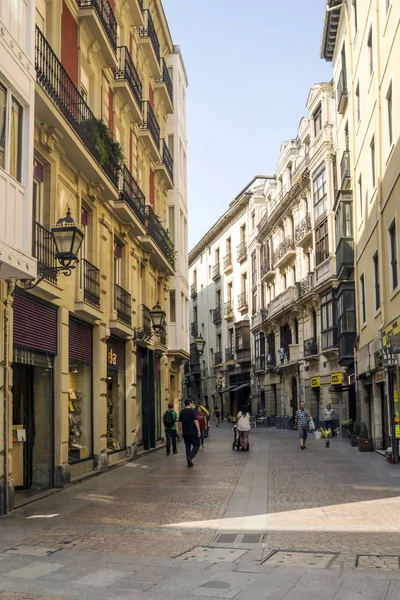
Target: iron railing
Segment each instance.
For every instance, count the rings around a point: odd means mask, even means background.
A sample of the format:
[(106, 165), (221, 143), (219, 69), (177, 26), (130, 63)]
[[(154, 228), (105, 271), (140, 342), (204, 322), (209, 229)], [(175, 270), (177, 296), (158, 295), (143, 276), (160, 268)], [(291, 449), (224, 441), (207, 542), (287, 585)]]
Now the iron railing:
[(151, 105), (149, 101), (142, 101), (143, 121), (139, 124), (140, 130), (148, 130), (157, 148), (160, 148), (160, 127), (157, 120)]
[(296, 283), (297, 289), (297, 294), (298, 298), (300, 298), (307, 294), (307, 293), (311, 291), (312, 287), (312, 279), (310, 274), (309, 274), (301, 280), (300, 281)]
[(222, 363), (222, 351), (218, 351), (214, 353), (214, 365), (218, 365)]
[(96, 307), (100, 307), (100, 270), (84, 258), (82, 261), (82, 281), (83, 287), (84, 301)]
[(220, 264), (219, 262), (213, 266), (212, 277), (213, 279), (217, 279), (221, 275), (220, 268)]
[(332, 327), (322, 332), (321, 333), (321, 346), (322, 350), (332, 348), (336, 348), (337, 346), (337, 329), (336, 327)]
[(262, 262), (261, 269), (261, 277), (265, 276), (272, 268), (272, 264), (270, 260), (271, 259), (266, 259)]
[(138, 218), (144, 225), (145, 221), (145, 197), (134, 178), (126, 166), (124, 166), (122, 173), (122, 188), (119, 195), (120, 199), (126, 202)]
[(126, 46), (118, 46), (117, 53), (119, 66), (114, 75), (115, 81), (125, 81), (127, 82), (132, 93), (141, 108), (142, 104), (142, 84), (128, 49)]
[(294, 245), (292, 236), (287, 236), (279, 245), (275, 251), (274, 250), (273, 259), (273, 263), (275, 264), (281, 260), (284, 256), (288, 254), (288, 252), (294, 249)]
[(108, 0), (77, 0), (78, 6), (81, 8), (93, 7), (96, 11), (101, 22), (104, 30), (115, 52), (116, 51), (117, 45), (117, 22), (112, 8)]
[(237, 260), (241, 260), (242, 258), (246, 257), (247, 253), (247, 245), (246, 241), (242, 241), (237, 247)]
[(224, 270), (231, 266), (232, 266), (232, 257), (230, 252), (223, 258), (223, 262)]
[(221, 314), (221, 307), (219, 306), (214, 309), (213, 310), (213, 322), (214, 324), (220, 322), (222, 317)]
[(175, 261), (175, 256), (174, 245), (167, 232), (161, 224), (158, 216), (154, 212), (150, 205), (145, 205), (145, 223), (146, 233), (151, 236), (171, 266), (174, 267)]
[(197, 337), (198, 333), (198, 326), (197, 321), (195, 321), (191, 323), (191, 335), (195, 337)]
[(193, 283), (190, 287), (190, 294), (191, 298), (197, 296), (197, 283)]
[(295, 231), (295, 242), (297, 243), (303, 239), (311, 230), (311, 217), (309, 213), (308, 213), (304, 219), (296, 226)]
[(161, 58), (161, 66), (162, 74), (160, 78), (155, 78), (155, 81), (159, 83), (165, 83), (166, 88), (171, 101), (173, 104), (173, 84), (166, 64), (164, 58)]
[(101, 166), (103, 170), (115, 186), (118, 187), (118, 174), (120, 165), (112, 163), (102, 157), (98, 144), (100, 135), (99, 122), (90, 109), (67, 73), (38, 27), (36, 29), (35, 67), (39, 84), (45, 91), (92, 155)]
[(174, 179), (173, 160), (173, 158), (171, 154), (167, 144), (164, 139), (161, 139), (161, 156), (162, 162), (165, 166), (172, 180)]
[(117, 319), (127, 325), (131, 326), (131, 295), (125, 290), (117, 284), (115, 284), (115, 309), (117, 313)]
[(229, 361), (234, 360), (234, 351), (233, 347), (231, 347), (226, 349), (225, 350), (225, 361)]
[(343, 153), (340, 165), (341, 179), (341, 187), (343, 188), (346, 183), (350, 181), (351, 176), (350, 165), (350, 151), (346, 149)]
[(244, 292), (239, 295), (238, 296), (238, 309), (240, 309), (248, 305), (247, 294), (248, 293)]
[(148, 37), (150, 38), (153, 49), (158, 61), (160, 61), (160, 44), (158, 38), (151, 15), (149, 9), (146, 9), (143, 11), (144, 15), (144, 19), (145, 25), (139, 28), (139, 36), (143, 38), (144, 37)]
[(52, 269), (58, 266), (56, 256), (56, 249), (54, 239), (52, 233), (44, 227), (38, 222), (33, 222), (32, 253), (37, 260), (37, 265), (38, 277), (43, 273), (46, 273), (45, 278), (52, 283), (57, 283), (57, 273), (55, 270), (51, 272), (47, 271), (50, 267)]
[(228, 300), (224, 305), (224, 314), (227, 315), (228, 315), (233, 312), (233, 305), (231, 300)]
[(317, 355), (318, 353), (318, 349), (317, 338), (316, 340), (315, 336), (304, 341), (304, 357), (308, 357)]
[(348, 96), (347, 79), (347, 73), (346, 69), (342, 68), (339, 76), (336, 95), (337, 101), (337, 109), (339, 113), (342, 113)]

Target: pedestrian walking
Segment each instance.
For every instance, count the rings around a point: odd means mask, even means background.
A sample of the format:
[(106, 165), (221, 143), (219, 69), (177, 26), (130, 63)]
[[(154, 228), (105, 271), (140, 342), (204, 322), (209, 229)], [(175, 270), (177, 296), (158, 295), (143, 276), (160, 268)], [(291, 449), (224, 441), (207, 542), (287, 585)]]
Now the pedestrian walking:
[(330, 403), (329, 402), (324, 410), (325, 429), (327, 430), (330, 428), (332, 432), (332, 437), (334, 436), (334, 432), (333, 421), (335, 417), (335, 411), (332, 407)]
[(200, 406), (197, 409), (197, 419), (199, 423), (200, 431), (200, 440), (202, 448), (204, 449), (204, 442), (206, 430), (206, 418)]
[(174, 402), (169, 402), (168, 406), (168, 410), (163, 413), (162, 420), (165, 428), (166, 442), (166, 455), (169, 456), (171, 448), (171, 440), (172, 442), (173, 454), (177, 454), (177, 429), (176, 424), (178, 420), (178, 415), (174, 408)]
[(205, 438), (208, 438), (209, 434), (210, 426), (210, 418), (211, 420), (210, 413), (210, 408), (208, 404), (205, 405), (206, 411), (205, 417), (206, 421)]
[(214, 408), (214, 416), (216, 420), (216, 427), (219, 427), (220, 423), (220, 412), (218, 406)]
[(300, 409), (297, 410), (295, 420), (296, 426), (297, 424), (301, 450), (307, 449), (306, 444), (308, 430), (309, 426), (309, 422), (311, 418), (311, 416), (308, 410), (306, 410), (304, 402), (300, 402)]
[(196, 411), (191, 406), (191, 400), (187, 399), (185, 401), (185, 408), (182, 409), (179, 416), (178, 425), (178, 432), (179, 438), (183, 437), (185, 443), (187, 463), (189, 468), (194, 466), (193, 460), (198, 452), (200, 445), (200, 427)]
[(250, 419), (250, 415), (247, 405), (243, 405), (237, 416), (237, 426), (239, 434), (240, 444), (240, 449), (243, 451), (248, 451), (249, 447), (249, 441), (248, 443), (249, 434), (251, 427)]

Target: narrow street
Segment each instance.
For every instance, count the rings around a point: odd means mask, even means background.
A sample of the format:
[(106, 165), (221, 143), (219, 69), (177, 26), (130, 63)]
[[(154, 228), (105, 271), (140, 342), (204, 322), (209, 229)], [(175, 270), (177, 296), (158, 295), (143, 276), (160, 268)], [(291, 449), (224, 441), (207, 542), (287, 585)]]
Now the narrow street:
[(193, 469), (187, 469), (182, 443), (177, 456), (166, 457), (163, 450), (148, 455), (20, 509), (0, 520), (0, 600), (88, 599), (181, 600), (192, 598), (218, 598), (296, 600), (311, 598), (328, 600), (373, 599), (397, 600), (400, 596), (400, 471), (375, 453), (361, 453), (342, 440), (333, 440), (329, 450), (321, 440), (309, 439), (307, 451), (300, 452), (296, 432), (262, 428), (251, 431), (250, 453), (233, 452), (230, 426), (224, 424), (219, 430), (213, 426), (205, 449), (200, 451)]

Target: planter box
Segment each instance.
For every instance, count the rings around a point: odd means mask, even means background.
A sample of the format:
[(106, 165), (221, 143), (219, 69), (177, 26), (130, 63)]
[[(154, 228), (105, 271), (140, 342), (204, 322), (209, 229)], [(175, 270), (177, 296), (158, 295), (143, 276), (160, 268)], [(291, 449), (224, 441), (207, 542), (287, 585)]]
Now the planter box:
[(393, 456), (390, 456), (386, 457), (386, 462), (390, 464), (393, 464)]
[(359, 447), (359, 437), (358, 435), (352, 434), (350, 438), (350, 443), (352, 447)]
[(359, 451), (362, 452), (373, 451), (374, 449), (373, 443), (373, 439), (371, 438), (367, 439), (359, 439)]

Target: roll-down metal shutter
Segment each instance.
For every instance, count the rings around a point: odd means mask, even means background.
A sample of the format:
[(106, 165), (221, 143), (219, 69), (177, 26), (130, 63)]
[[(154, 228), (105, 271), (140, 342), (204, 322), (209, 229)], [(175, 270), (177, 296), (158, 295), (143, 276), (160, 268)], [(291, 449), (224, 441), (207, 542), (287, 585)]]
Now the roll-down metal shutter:
[(75, 360), (84, 361), (82, 362), (92, 363), (93, 357), (93, 326), (70, 316), (69, 323), (69, 358)]
[(14, 296), (13, 305), (13, 328), (14, 344), (45, 352), (57, 354), (57, 307), (35, 299), (30, 296), (16, 292)]

